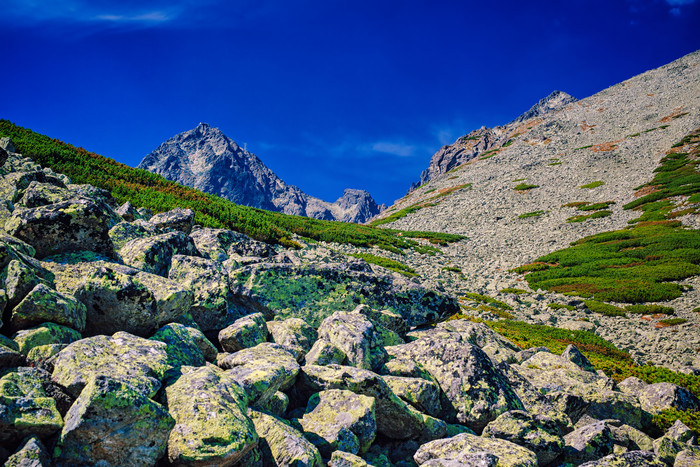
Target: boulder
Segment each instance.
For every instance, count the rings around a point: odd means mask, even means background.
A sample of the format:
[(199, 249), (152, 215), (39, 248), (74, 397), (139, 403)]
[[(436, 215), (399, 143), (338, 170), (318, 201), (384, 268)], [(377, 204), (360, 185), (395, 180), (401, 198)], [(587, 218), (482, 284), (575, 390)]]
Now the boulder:
[(155, 236), (163, 232), (147, 222), (139, 219), (133, 222), (129, 222), (123, 221), (118, 223), (109, 230), (109, 235), (114, 247), (115, 251), (119, 251), (128, 243), (134, 240)]
[(531, 415), (524, 411), (510, 411), (502, 414), (496, 419), (488, 424), (481, 435), (485, 437), (503, 439), (525, 447), (536, 454), (539, 465), (549, 465), (564, 451), (564, 441), (555, 422), (548, 417), (537, 415)]
[(619, 426), (610, 426), (614, 439), (616, 444), (624, 447), (631, 451), (641, 450), (644, 451), (653, 451), (653, 442), (654, 440), (643, 432), (633, 427), (624, 424)]
[(594, 367), (588, 359), (573, 345), (569, 344), (562, 354), (561, 357), (573, 363), (582, 370), (595, 372), (596, 371)]
[(111, 337), (101, 335), (80, 340), (69, 345), (58, 353), (54, 361), (53, 381), (65, 387), (73, 397), (77, 397), (89, 381), (100, 375), (106, 375), (129, 384), (148, 397), (153, 397), (161, 386), (161, 381), (170, 368), (166, 343), (140, 338), (124, 332), (117, 332)]
[(385, 361), (386, 355), (379, 334), (375, 331), (375, 327), (369, 319), (359, 312), (348, 312), (338, 311), (325, 318), (318, 329), (318, 338), (327, 342), (343, 351), (346, 356), (346, 364), (359, 368), (377, 371)]
[(238, 319), (235, 322), (219, 332), (218, 337), (220, 344), (224, 351), (229, 352), (236, 352), (243, 349), (253, 347), (267, 340), (268, 331), (264, 316), (260, 313), (256, 313)]
[(248, 414), (254, 424), (259, 440), (258, 446), (262, 454), (263, 465), (320, 467), (324, 465), (319, 450), (297, 430), (283, 420), (259, 411), (249, 410)]
[(276, 321), (270, 321), (266, 323), (272, 341), (278, 344), (299, 349), (299, 351), (302, 356), (308, 353), (318, 338), (316, 330), (301, 319), (297, 318), (288, 318), (288, 319)]
[[(168, 357), (168, 364), (176, 369), (184, 366), (198, 367), (204, 365), (206, 361), (195, 335), (202, 332), (178, 323), (170, 323), (160, 328), (150, 339), (155, 341), (159, 341), (166, 344), (166, 350)], [(206, 338), (202, 335), (199, 339)]]
[(459, 319), (442, 322), (438, 324), (436, 328), (454, 333), (458, 333), (462, 339), (480, 348), (495, 362), (505, 362), (510, 363), (514, 362), (517, 354), (521, 349), (511, 342), (482, 323), (477, 323), (464, 319)]
[(149, 223), (157, 228), (168, 229), (182, 232), (189, 235), (194, 224), (195, 213), (190, 209), (185, 209), (178, 208), (165, 212), (159, 213), (150, 218)]
[(140, 216), (136, 208), (132, 205), (130, 201), (126, 201), (126, 202), (122, 204), (119, 208), (117, 208), (115, 212), (122, 217), (126, 222), (131, 222), (141, 217)]
[(59, 186), (49, 183), (42, 183), (35, 180), (30, 182), (27, 188), (17, 191), (15, 206), (25, 208), (33, 208), (61, 202), (68, 200), (74, 196), (73, 192), (64, 186)]
[(400, 398), (407, 402), (420, 411), (435, 417), (439, 417), (441, 411), (440, 398), (440, 389), (438, 385), (426, 379), (386, 375), (382, 377), (392, 391)]
[(191, 232), (190, 236), (193, 240), (197, 248), (204, 257), (222, 263), (228, 259), (228, 251), (232, 244), (249, 238), (243, 234), (229, 230), (208, 228), (200, 228)]
[(316, 328), (334, 310), (352, 309), (360, 303), (367, 303), (371, 308), (388, 309), (401, 315), (410, 327), (437, 321), (440, 317), (456, 313), (459, 306), (454, 298), (427, 289), (403, 277), (375, 274), (365, 262), (350, 261), (346, 263), (312, 264), (287, 264), (265, 263), (252, 264), (230, 271), (230, 282), (232, 290), (251, 312), (263, 312), (269, 320), (273, 315), (281, 319), (297, 316)]
[(125, 381), (114, 379), (106, 375), (99, 375), (90, 380), (66, 415), (66, 421), (53, 454), (58, 465), (140, 466), (151, 467), (164, 455), (170, 432), (176, 423), (165, 408), (153, 401)]
[(228, 274), (221, 264), (213, 260), (189, 256), (175, 255), (172, 259), (168, 277), (194, 292), (193, 304), (189, 311), (200, 328), (204, 332), (222, 329), (233, 322), (239, 317), (244, 314), (234, 305), (228, 282)]
[(108, 234), (113, 213), (108, 212), (104, 205), (88, 199), (79, 198), (29, 209), (16, 209), (5, 224), (5, 230), (11, 235), (32, 245), (36, 249), (36, 258), (42, 258), (64, 252), (86, 250), (98, 253), (110, 257), (114, 255), (112, 242)]
[(81, 334), (73, 329), (53, 323), (48, 322), (30, 329), (18, 331), (13, 337), (14, 342), (18, 345), (17, 350), (24, 355), (28, 355), (32, 349), (40, 346), (56, 344), (69, 344), (78, 340), (82, 339)]
[(700, 450), (693, 447), (689, 447), (689, 448), (680, 452), (676, 455), (673, 467), (697, 467), (700, 463)]
[(24, 255), (15, 253), (13, 256), (18, 259), (10, 260), (5, 273), (5, 288), (7, 295), (8, 307), (13, 308), (23, 300), (30, 291), (39, 284), (43, 284), (47, 286), (52, 286), (52, 275), (40, 265), (40, 263)]
[(330, 467), (368, 467), (369, 465), (366, 461), (357, 455), (342, 451), (334, 451), (328, 464), (326, 464)]
[(85, 329), (86, 321), (86, 307), (73, 296), (61, 293), (39, 282), (12, 311), (11, 320), (11, 325), (14, 330), (23, 329), (44, 322), (51, 322), (70, 327), (81, 332)]
[(679, 420), (676, 421), (666, 432), (663, 436), (653, 441), (653, 449), (658, 458), (669, 465), (673, 465), (676, 457), (681, 452), (685, 450), (689, 450), (694, 454), (700, 454), (700, 448), (690, 444), (694, 442), (695, 433)]
[(254, 347), (230, 354), (219, 354), (216, 365), (229, 370), (228, 372), (244, 389), (251, 405), (263, 404), (279, 390), (286, 390), (293, 385), (300, 368), (293, 355), (281, 346), (270, 343), (262, 343)]
[(191, 238), (182, 232), (176, 231), (148, 237), (134, 239), (126, 243), (119, 251), (120, 256), (126, 265), (160, 276), (167, 277), (173, 255), (199, 256), (199, 254)]
[(289, 405), (289, 397), (283, 392), (277, 391), (268, 399), (261, 402), (256, 405), (260, 410), (268, 414), (277, 416), (281, 417), (285, 414), (287, 409)]
[(63, 420), (57, 408), (56, 401), (44, 391), (44, 380), (48, 375), (40, 370), (34, 368), (20, 367), (0, 370), (0, 445), (7, 445), (20, 441), (28, 436), (35, 435), (45, 440), (62, 429), (63, 425)]
[(684, 411), (689, 410), (700, 411), (700, 399), (684, 388), (674, 384), (665, 382), (649, 384), (639, 389), (636, 393), (643, 410), (652, 414), (658, 414), (665, 410), (674, 409)]
[(247, 406), (246, 395), (237, 383), (234, 376), (212, 365), (197, 368), (183, 368), (183, 373), (175, 383), (166, 388), (167, 406), (176, 423), (168, 442), (168, 460), (175, 465), (193, 465), (226, 466), (233, 465), (240, 460), (256, 446), (258, 439), (254, 424), (246, 414)]
[(636, 450), (618, 454), (612, 454), (597, 460), (584, 463), (579, 467), (666, 467), (666, 464), (658, 459), (652, 452)]
[(502, 413), (511, 410), (522, 410), (523, 406), (504, 375), (494, 366), (490, 358), (478, 347), (465, 340), (459, 332), (442, 332), (438, 334), (426, 334), (416, 341), (386, 349), (390, 356), (415, 361), (427, 370), (440, 387), (445, 397), (442, 404), (442, 418), (449, 422), (457, 421), (478, 432)]
[(21, 366), (23, 366), (27, 364), (25, 356), (16, 350), (12, 348), (7, 346), (2, 342), (0, 342), (0, 370), (7, 368), (11, 368)]
[(310, 350), (305, 357), (305, 363), (308, 365), (318, 365), (343, 364), (347, 358), (344, 352), (334, 345), (322, 339), (320, 339), (315, 342)]
[(325, 458), (329, 458), (333, 451), (340, 450), (354, 454), (366, 452), (375, 439), (377, 430), (375, 411), (375, 398), (356, 394), (346, 390), (331, 389), (322, 391), (312, 396), (308, 403), (306, 412), (300, 422), (306, 436), (319, 450)]
[(274, 255), (275, 251), (273, 247), (266, 243), (252, 239), (249, 237), (244, 235), (238, 234), (234, 242), (229, 247), (226, 254), (230, 257), (252, 257), (265, 258)]
[(31, 436), (25, 439), (17, 451), (11, 456), (7, 460), (4, 464), (4, 467), (51, 467), (52, 465), (51, 459), (44, 446), (38, 437), (34, 436)]
[(297, 387), (302, 394), (309, 396), (322, 390), (341, 389), (351, 391), (357, 394), (375, 398), (375, 408), (377, 431), (381, 434), (390, 438), (402, 440), (418, 437), (424, 429), (424, 422), (420, 414), (410, 408), (393, 393), (381, 376), (368, 370), (359, 369), (354, 367), (342, 366), (333, 364), (327, 366), (307, 365), (302, 367)]
[[(418, 465), (422, 466), (432, 460), (464, 462), (459, 465), (468, 465), (474, 462), (473, 454), (486, 453), (497, 458), (497, 466), (502, 467), (534, 467), (538, 465), (536, 454), (518, 445), (505, 440), (485, 438), (465, 433), (450, 438), (435, 440), (422, 445), (414, 455), (414, 459)], [(488, 463), (481, 465), (494, 465), (490, 457), (482, 460)], [(431, 465), (451, 465), (447, 464), (432, 463)]]
[(614, 440), (612, 432), (605, 422), (600, 421), (595, 423), (578, 428), (572, 432), (564, 436), (565, 446), (565, 460), (577, 465), (586, 462), (598, 459), (613, 453)]

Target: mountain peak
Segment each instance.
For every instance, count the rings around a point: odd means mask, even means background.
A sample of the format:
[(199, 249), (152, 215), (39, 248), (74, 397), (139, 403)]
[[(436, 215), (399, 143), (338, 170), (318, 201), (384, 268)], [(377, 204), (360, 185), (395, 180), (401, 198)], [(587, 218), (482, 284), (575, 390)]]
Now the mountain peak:
[(558, 110), (573, 102), (577, 102), (576, 98), (563, 91), (555, 90), (545, 97), (541, 99), (527, 111), (515, 119), (511, 123), (521, 122), (533, 118), (538, 117), (550, 112)]

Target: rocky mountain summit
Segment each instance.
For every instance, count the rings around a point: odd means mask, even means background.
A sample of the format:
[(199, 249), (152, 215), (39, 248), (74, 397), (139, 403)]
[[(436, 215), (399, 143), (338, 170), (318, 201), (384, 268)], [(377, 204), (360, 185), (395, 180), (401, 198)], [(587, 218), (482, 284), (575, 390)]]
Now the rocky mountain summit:
[(238, 204), (296, 215), (300, 215), (319, 219), (361, 223), (377, 215), (385, 206), (378, 206), (369, 193), (363, 190), (347, 189), (339, 199), (332, 203), (308, 195), (296, 186), (286, 184), (255, 155), (242, 148), (218, 129), (202, 123), (194, 129), (181, 133), (166, 141), (142, 160), (138, 167), (161, 175), (168, 179), (230, 200)]
[(607, 465), (687, 466), (698, 462), (697, 434), (679, 421), (664, 431), (652, 422), (652, 416), (666, 409), (700, 410), (700, 400), (688, 390), (671, 383), (649, 384), (632, 377), (617, 383), (598, 370), (572, 345), (556, 355), (543, 348), (522, 349), (482, 324), (462, 319), (444, 320), (458, 312), (457, 301), (442, 290), (300, 238), (301, 250), (266, 245), (233, 231), (198, 227), (191, 210), (179, 209), (155, 215), (127, 204), (118, 207), (109, 192), (71, 181), (16, 154), (10, 140), (0, 141), (0, 264), (2, 268), (0, 358), (0, 460), (4, 465), (199, 466), (335, 466), (486, 465), (490, 466)]
[(410, 190), (411, 191), (435, 178), (440, 175), (477, 157), (503, 145), (508, 143), (513, 133), (519, 133), (517, 130), (522, 122), (539, 117), (563, 108), (567, 105), (576, 101), (577, 99), (562, 91), (554, 91), (549, 95), (542, 99), (527, 111), (508, 124), (491, 129), (484, 127), (473, 131), (461, 137), (454, 144), (444, 146), (432, 156), (428, 167), (422, 172), (418, 183), (412, 183)]

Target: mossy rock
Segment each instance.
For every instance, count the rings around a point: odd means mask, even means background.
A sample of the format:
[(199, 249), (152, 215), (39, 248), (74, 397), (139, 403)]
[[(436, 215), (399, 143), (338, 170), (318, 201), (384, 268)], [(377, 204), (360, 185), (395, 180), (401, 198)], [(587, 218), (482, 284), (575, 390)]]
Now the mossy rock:
[(81, 332), (85, 329), (86, 321), (86, 307), (73, 296), (61, 293), (39, 282), (12, 311), (11, 320), (12, 329), (24, 329), (43, 322), (51, 322), (70, 327)]
[(259, 411), (249, 410), (249, 415), (260, 438), (258, 445), (262, 453), (264, 465), (295, 465), (313, 467), (320, 467), (324, 465), (318, 449), (297, 430), (281, 419)]
[(432, 441), (422, 445), (414, 455), (415, 461), (420, 465), (434, 459), (446, 461), (466, 461), (471, 455), (479, 453), (486, 453), (497, 457), (498, 466), (509, 467), (534, 467), (538, 465), (536, 455), (527, 449), (518, 445), (505, 440), (485, 438), (465, 433), (449, 438)]
[(165, 277), (167, 277), (172, 257), (176, 254), (194, 256), (200, 255), (190, 237), (181, 232), (168, 232), (150, 237), (140, 238), (136, 238), (126, 243), (119, 251), (120, 256), (125, 264), (140, 270)]
[(68, 344), (82, 339), (81, 334), (77, 331), (68, 327), (53, 323), (47, 322), (33, 328), (19, 331), (13, 336), (13, 340), (17, 345), (20, 352), (26, 356), (35, 347), (54, 344)]
[(16, 452), (8, 458), (2, 467), (50, 467), (52, 464), (51, 459), (43, 444), (37, 436), (31, 436), (24, 440)]
[(230, 325), (220, 331), (218, 335), (219, 342), (224, 351), (229, 352), (236, 352), (243, 349), (253, 347), (267, 340), (268, 331), (263, 313), (255, 313), (250, 315), (240, 318)]
[(178, 323), (170, 323), (160, 328), (150, 339), (151, 340), (162, 342), (167, 345), (166, 349), (169, 365), (174, 368), (178, 368), (184, 366), (192, 366), (196, 367), (203, 366), (206, 361), (198, 343), (193, 334), (201, 334), (201, 331), (183, 325)]

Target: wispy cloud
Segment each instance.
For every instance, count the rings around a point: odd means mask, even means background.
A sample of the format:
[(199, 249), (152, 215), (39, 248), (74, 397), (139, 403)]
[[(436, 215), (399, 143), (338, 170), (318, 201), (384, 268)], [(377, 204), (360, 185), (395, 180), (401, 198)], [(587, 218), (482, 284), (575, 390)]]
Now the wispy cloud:
[(371, 144), (371, 149), (374, 151), (393, 155), (402, 157), (406, 157), (415, 155), (416, 146), (411, 144), (380, 141)]

